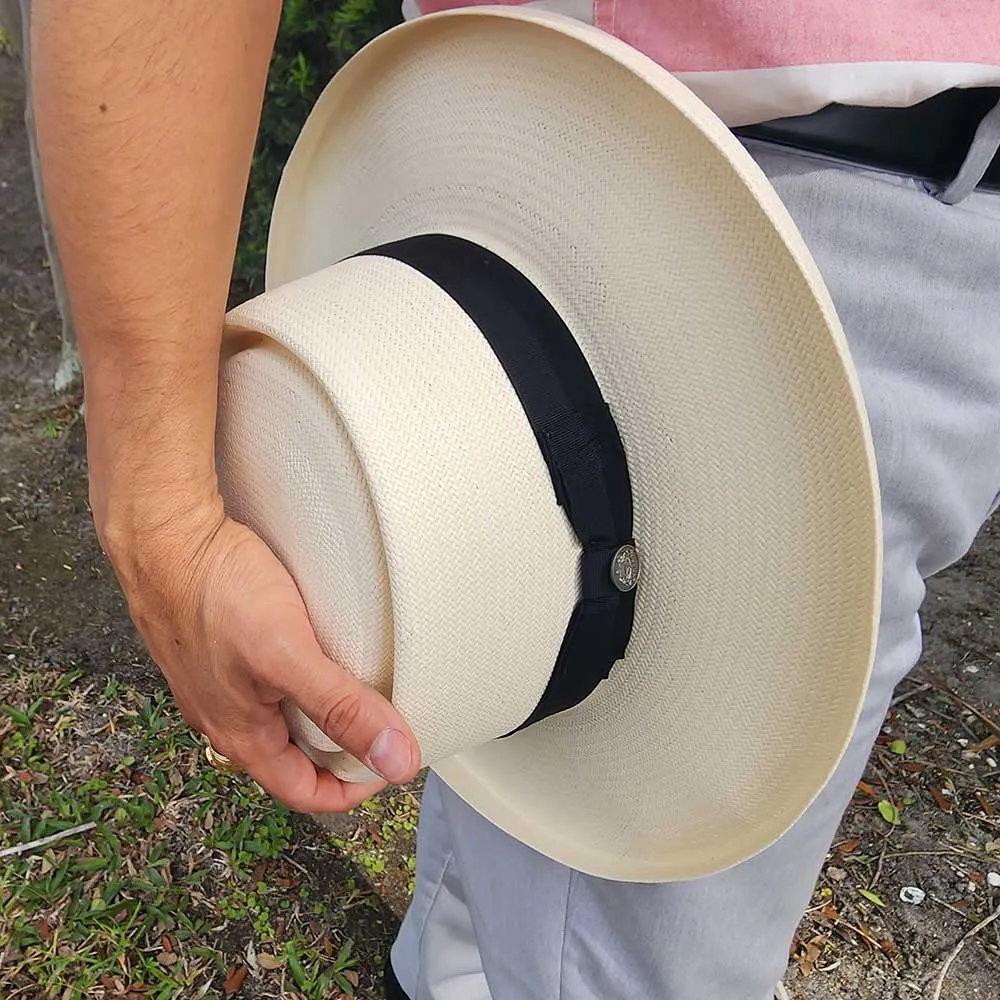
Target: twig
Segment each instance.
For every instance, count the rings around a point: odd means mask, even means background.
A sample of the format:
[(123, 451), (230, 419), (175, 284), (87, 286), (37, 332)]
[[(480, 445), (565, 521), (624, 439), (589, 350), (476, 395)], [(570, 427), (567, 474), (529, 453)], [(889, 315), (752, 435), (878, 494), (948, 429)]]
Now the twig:
[(942, 857), (959, 856), (982, 862), (990, 860), (984, 856), (961, 851), (955, 848), (942, 851), (907, 851), (890, 853), (886, 855), (886, 859), (896, 859), (906, 857)]
[(931, 683), (923, 683), (908, 691), (893, 698), (890, 703), (890, 709), (895, 707), (913, 697), (932, 689)]
[(1000, 725), (984, 713), (967, 702), (946, 686), (938, 684), (932, 684), (937, 690), (945, 694), (956, 702), (962, 707), (976, 716), (990, 729), (993, 734), (1000, 735)]
[[(868, 886), (868, 890), (872, 891), (877, 884), (881, 876), (890, 838), (895, 828), (895, 825), (890, 825), (883, 839), (881, 850), (875, 873)], [(896, 817), (898, 820), (899, 813), (894, 801), (886, 779), (884, 774), (879, 768), (879, 776), (888, 800), (892, 806)]]
[(964, 935), (945, 960), (937, 980), (932, 1000), (940, 1000), (943, 986), (948, 970), (968, 941), (1000, 916), (1000, 907), (989, 916), (976, 925)]
[(891, 837), (894, 827), (890, 827), (883, 840), (882, 848), (880, 854), (875, 873), (868, 886), (868, 891), (872, 891), (878, 883), (881, 876), (890, 837)]
[(0, 850), (0, 857), (20, 855), (51, 844), (74, 835), (88, 831), (96, 827), (96, 823), (91, 822), (82, 825), (64, 830), (50, 836), (26, 843), (17, 845)]
[(928, 894), (928, 898), (934, 902), (950, 910), (960, 916), (966, 922), (969, 918), (969, 914), (945, 900), (939, 898), (932, 894)]
[(838, 916), (832, 920), (835, 925), (845, 927), (857, 934), (871, 947), (878, 951), (883, 951), (881, 944), (863, 931), (860, 928)]

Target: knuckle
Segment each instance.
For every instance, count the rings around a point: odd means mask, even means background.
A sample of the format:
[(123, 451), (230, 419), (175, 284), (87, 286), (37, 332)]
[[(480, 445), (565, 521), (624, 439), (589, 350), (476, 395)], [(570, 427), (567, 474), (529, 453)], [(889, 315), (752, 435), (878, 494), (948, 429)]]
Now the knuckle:
[(320, 715), (323, 728), (326, 733), (335, 739), (339, 736), (349, 735), (355, 732), (364, 714), (361, 700), (357, 692), (349, 690), (335, 692), (322, 707)]

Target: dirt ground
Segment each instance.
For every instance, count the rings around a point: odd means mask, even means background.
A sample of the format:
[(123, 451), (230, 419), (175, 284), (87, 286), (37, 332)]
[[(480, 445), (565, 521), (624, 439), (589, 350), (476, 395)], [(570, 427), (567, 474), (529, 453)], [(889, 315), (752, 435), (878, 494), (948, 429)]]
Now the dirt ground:
[[(935, 996), (936, 980), (947, 957), (963, 938), (1000, 907), (1000, 877), (1000, 840), (1000, 636), (996, 619), (1000, 589), (1000, 524), (992, 523), (963, 562), (930, 583), (925, 612), (926, 649), (916, 672), (902, 685), (865, 778), (848, 812), (792, 951), (787, 983), (790, 993), (805, 1000), (903, 1000)], [(49, 382), (59, 356), (58, 328), (39, 230), (21, 118), (19, 79), (15, 65), (0, 55), (0, 651), (31, 649), (39, 669), (75, 667), (96, 675), (114, 674), (153, 688), (159, 683), (129, 622), (110, 570), (96, 544), (87, 510), (84, 444), (77, 399), (53, 399)], [(974, 932), (948, 969), (940, 996), (952, 1000), (995, 1000), (1000, 994), (1000, 922)], [(379, 889), (397, 918), (406, 905), (405, 889)], [(923, 902), (904, 902), (899, 893), (908, 886), (922, 890)], [(299, 836), (323, 844), (325, 834), (302, 825)], [(396, 927), (391, 913), (380, 933), (390, 937)], [(0, 704), (4, 701), (4, 656), (0, 658)], [(334, 904), (339, 890), (324, 873)]]

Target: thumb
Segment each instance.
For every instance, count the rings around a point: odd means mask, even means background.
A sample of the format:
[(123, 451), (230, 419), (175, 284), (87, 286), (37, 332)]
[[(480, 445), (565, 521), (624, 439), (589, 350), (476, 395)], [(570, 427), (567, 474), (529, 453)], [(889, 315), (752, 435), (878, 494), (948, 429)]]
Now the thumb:
[(325, 656), (314, 638), (290, 650), (294, 664), (274, 687), (295, 705), (331, 740), (388, 782), (400, 784), (413, 778), (420, 767), (420, 754), (415, 737), (396, 708), (384, 697), (344, 668)]

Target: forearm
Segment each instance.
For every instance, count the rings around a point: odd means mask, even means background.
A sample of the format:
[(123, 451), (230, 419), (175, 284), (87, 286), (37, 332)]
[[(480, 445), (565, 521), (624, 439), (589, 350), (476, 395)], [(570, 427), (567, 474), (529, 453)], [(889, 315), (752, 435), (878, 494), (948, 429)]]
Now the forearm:
[(213, 448), (219, 345), (233, 258), (280, 0), (149, 0), (129, 5), (116, 0), (34, 0), (33, 63), (38, 132), (46, 194), (64, 266), (84, 369), (92, 500), (99, 531), (127, 533), (154, 519), (167, 519), (215, 489)]

